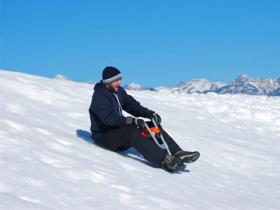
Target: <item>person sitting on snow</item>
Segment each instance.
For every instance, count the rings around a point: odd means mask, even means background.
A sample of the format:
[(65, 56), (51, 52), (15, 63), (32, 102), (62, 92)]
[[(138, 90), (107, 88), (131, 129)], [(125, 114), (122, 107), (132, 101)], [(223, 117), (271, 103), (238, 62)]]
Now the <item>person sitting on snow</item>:
[[(155, 112), (143, 106), (135, 99), (124, 90), (121, 86), (122, 75), (118, 69), (114, 67), (108, 66), (103, 71), (101, 81), (95, 85), (91, 104), (89, 110), (91, 125), (92, 138), (95, 140), (96, 144), (106, 149), (113, 151), (124, 151), (133, 146), (138, 152), (142, 154), (144, 158), (156, 166), (164, 169), (168, 171), (174, 171), (186, 163), (191, 163), (198, 159), (200, 153), (196, 151), (195, 152), (183, 151), (178, 145), (161, 126), (161, 117)], [(145, 127), (145, 121), (139, 117), (153, 119), (158, 126), (170, 150), (171, 154), (168, 154), (166, 149), (159, 147), (153, 139), (147, 136), (145, 137), (141, 132)], [(133, 116), (124, 117), (122, 113), (122, 109)]]

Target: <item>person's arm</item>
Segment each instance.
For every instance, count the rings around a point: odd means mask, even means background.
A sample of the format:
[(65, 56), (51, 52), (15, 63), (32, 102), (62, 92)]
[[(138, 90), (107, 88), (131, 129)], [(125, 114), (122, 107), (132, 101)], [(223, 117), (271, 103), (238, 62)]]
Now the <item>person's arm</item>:
[(140, 102), (139, 102), (130, 95), (129, 95), (124, 91), (125, 98), (125, 102), (122, 108), (127, 112), (132, 115), (136, 117), (139, 117), (150, 118), (155, 112), (141, 105)]
[(142, 117), (152, 119), (156, 122), (155, 123), (159, 125), (161, 122), (161, 118), (159, 114), (158, 114), (154, 111), (142, 106), (139, 102), (130, 95), (128, 95), (123, 89), (123, 91), (125, 95), (125, 104), (123, 105), (123, 109), (130, 114), (136, 117)]

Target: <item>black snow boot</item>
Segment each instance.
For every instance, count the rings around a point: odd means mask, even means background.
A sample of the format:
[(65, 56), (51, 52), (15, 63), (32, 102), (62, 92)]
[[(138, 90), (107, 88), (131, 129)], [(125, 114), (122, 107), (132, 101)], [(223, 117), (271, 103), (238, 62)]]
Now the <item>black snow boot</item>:
[(179, 150), (181, 151), (179, 151), (174, 154), (175, 158), (180, 159), (177, 161), (181, 164), (178, 165), (183, 165), (185, 163), (190, 163), (194, 162), (199, 158), (200, 154), (198, 151), (194, 151), (194, 152)]
[(171, 172), (185, 168), (185, 163), (190, 163), (195, 161), (199, 158), (200, 154), (198, 151), (192, 152), (180, 150), (173, 155), (171, 155), (167, 154), (164, 159), (161, 163), (160, 167), (166, 170), (166, 171)]
[(167, 154), (162, 162), (161, 161), (160, 167), (164, 169), (169, 172), (174, 172), (177, 168), (180, 163), (180, 160), (175, 158), (175, 157), (176, 156)]

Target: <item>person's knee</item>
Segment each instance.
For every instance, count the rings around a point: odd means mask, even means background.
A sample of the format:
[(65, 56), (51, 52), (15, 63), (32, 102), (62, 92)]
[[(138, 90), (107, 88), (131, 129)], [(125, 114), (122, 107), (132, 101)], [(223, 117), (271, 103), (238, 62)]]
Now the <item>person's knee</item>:
[(131, 132), (132, 136), (136, 136), (141, 135), (141, 132), (137, 126), (131, 126)]
[(138, 133), (140, 133), (140, 131), (137, 127), (136, 125), (132, 125), (128, 126), (128, 133), (132, 136), (133, 136)]

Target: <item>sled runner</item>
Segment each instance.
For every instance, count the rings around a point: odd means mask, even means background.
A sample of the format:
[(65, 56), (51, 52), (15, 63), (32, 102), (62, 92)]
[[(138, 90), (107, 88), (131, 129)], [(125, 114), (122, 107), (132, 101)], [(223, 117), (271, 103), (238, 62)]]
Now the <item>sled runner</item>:
[(149, 127), (147, 123), (145, 121), (145, 126), (146, 130), (142, 131), (141, 134), (146, 137), (150, 137), (154, 140), (157, 145), (163, 149), (166, 149), (169, 155), (172, 155), (168, 146), (162, 134), (161, 133), (160, 129), (154, 120), (153, 118), (151, 121), (153, 123), (153, 127)]
[(155, 143), (161, 148), (166, 150), (169, 156), (175, 156), (173, 163), (174, 164), (174, 168), (168, 168), (167, 170), (171, 172), (174, 172), (184, 170), (186, 167), (185, 163), (190, 163), (195, 161), (199, 158), (200, 154), (199, 152), (192, 152), (182, 151), (175, 154), (174, 155), (171, 153), (167, 143), (166, 142), (163, 135), (162, 134), (160, 129), (154, 120), (153, 118), (152, 121), (152, 125), (151, 125), (146, 122), (145, 123), (145, 129), (141, 131), (141, 134), (146, 137), (152, 138)]

